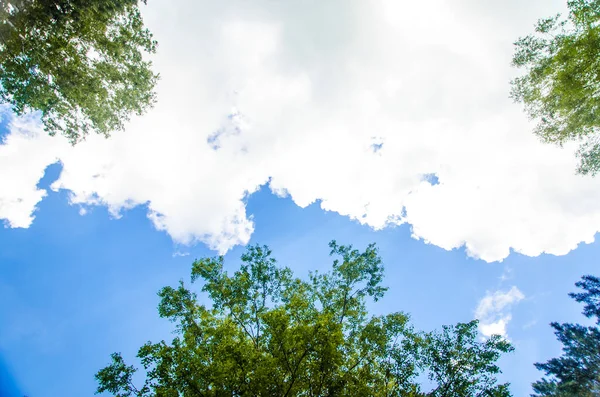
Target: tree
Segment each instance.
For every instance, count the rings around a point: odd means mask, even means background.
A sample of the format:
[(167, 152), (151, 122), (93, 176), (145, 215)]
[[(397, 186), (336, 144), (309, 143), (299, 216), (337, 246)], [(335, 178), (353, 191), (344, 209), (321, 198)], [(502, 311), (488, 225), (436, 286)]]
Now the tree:
[(585, 304), (583, 314), (589, 318), (595, 318), (597, 326), (585, 326), (567, 323), (559, 324), (555, 322), (551, 324), (559, 341), (563, 344), (563, 353), (561, 357), (551, 359), (545, 363), (535, 363), (536, 368), (545, 372), (546, 377), (539, 381), (533, 383), (534, 397), (550, 396), (559, 397), (600, 397), (600, 327), (600, 278), (587, 275), (575, 284), (585, 292), (568, 294), (574, 299)]
[(523, 103), (529, 116), (538, 122), (534, 132), (544, 141), (561, 145), (569, 141), (581, 141), (580, 149), (577, 154), (580, 160), (578, 173), (595, 175), (600, 169), (600, 0), (570, 0), (568, 3), (569, 13), (566, 19), (559, 14), (553, 17), (539, 20), (534, 34), (521, 38), (515, 43), (516, 49), (513, 59), (513, 65), (526, 70), (526, 74), (512, 81), (512, 98)]
[(460, 323), (455, 326), (443, 326), (440, 333), (431, 333), (427, 335), (421, 354), (422, 365), (429, 373), (429, 377), (437, 386), (427, 395), (432, 397), (453, 396), (509, 396), (508, 384), (495, 385), (496, 379), (493, 375), (501, 372), (495, 363), (500, 357), (501, 353), (512, 351), (510, 344), (498, 335), (494, 335), (483, 343), (477, 343), (478, 330), (476, 321), (464, 324)]
[(73, 145), (92, 131), (107, 136), (113, 131), (121, 129), (132, 113), (141, 114), (154, 104), (155, 98), (154, 87), (159, 77), (151, 71), (151, 62), (144, 59), (143, 53), (154, 53), (157, 45), (149, 31), (144, 27), (137, 0), (0, 0), (0, 102), (10, 105), (15, 113), (20, 115), (30, 111), (39, 111), (45, 130), (52, 135), (58, 133), (65, 134)]
[[(477, 342), (477, 321), (445, 328), (443, 334), (415, 332), (406, 314), (399, 312), (378, 316), (369, 316), (366, 307), (367, 298), (378, 301), (387, 289), (381, 286), (384, 266), (373, 244), (362, 253), (350, 246), (342, 246), (333, 241), (330, 245), (332, 255), (338, 256), (330, 273), (311, 272), (307, 282), (294, 277), (289, 268), (278, 267), (267, 247), (251, 246), (243, 256), (240, 268), (231, 276), (224, 272), (223, 257), (196, 260), (192, 267), (192, 281), (205, 280), (202, 290), (213, 303), (209, 306), (199, 304), (196, 294), (187, 289), (182, 281), (177, 288), (165, 287), (160, 292), (159, 315), (175, 322), (177, 335), (172, 342), (147, 343), (139, 349), (138, 356), (147, 374), (143, 387), (136, 388), (133, 383), (134, 367), (126, 364), (120, 354), (113, 353), (111, 364), (97, 372), (98, 392), (108, 392), (115, 396), (157, 397), (184, 396), (403, 396), (411, 397), (440, 396), (510, 396), (506, 385), (497, 385), (493, 375), (500, 371), (495, 362), (500, 354), (512, 350), (507, 342), (495, 337), (484, 343)], [(415, 380), (429, 370), (434, 387), (431, 392), (424, 392)]]

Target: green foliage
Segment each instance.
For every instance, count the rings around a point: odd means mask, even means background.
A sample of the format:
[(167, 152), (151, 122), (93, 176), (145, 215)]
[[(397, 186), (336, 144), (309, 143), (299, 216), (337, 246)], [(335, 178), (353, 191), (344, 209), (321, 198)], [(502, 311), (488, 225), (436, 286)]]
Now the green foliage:
[(573, 140), (582, 142), (578, 155), (580, 159), (579, 173), (595, 175), (600, 169), (600, 141), (599, 137), (600, 115), (600, 0), (571, 0), (567, 2), (570, 11), (567, 19), (562, 19), (560, 15), (538, 21), (534, 34), (521, 38), (515, 43), (516, 49), (513, 59), (513, 65), (526, 70), (527, 74), (512, 81), (512, 96), (515, 100), (523, 103), (529, 115), (538, 122), (534, 132), (546, 142), (561, 144)]
[[(565, 324), (552, 323), (557, 338), (563, 345), (563, 355), (558, 358), (553, 358), (547, 362), (535, 364), (536, 368), (545, 372), (547, 377), (532, 384), (535, 392), (534, 397), (550, 396), (557, 397), (600, 397), (600, 328), (596, 326), (587, 327), (577, 324), (563, 323)], [(595, 317), (596, 325), (600, 324), (600, 278), (591, 276), (584, 276), (581, 281), (576, 283), (577, 287), (582, 288), (585, 292), (569, 294), (577, 301), (585, 304), (583, 314), (590, 319)]]
[(0, 5), (0, 101), (10, 105), (18, 115), (30, 111), (40, 111), (45, 130), (51, 134), (62, 133), (74, 144), (93, 131), (107, 136), (113, 131), (121, 129), (132, 113), (141, 114), (155, 102), (154, 87), (158, 78), (151, 70), (151, 63), (143, 58), (143, 53), (155, 53), (156, 45), (150, 32), (144, 28), (137, 0), (1, 0)]
[(496, 363), (502, 354), (514, 350), (509, 342), (497, 335), (493, 336), (483, 343), (476, 342), (478, 333), (477, 328), (477, 321), (453, 326), (442, 326), (442, 333), (434, 333), (427, 336), (422, 355), (422, 360), (429, 372), (429, 378), (439, 386), (427, 395), (434, 397), (449, 396), (510, 396), (507, 384), (496, 385), (496, 380), (493, 375), (501, 372)]
[[(192, 281), (203, 280), (202, 290), (212, 303), (209, 307), (199, 303), (196, 294), (187, 289), (182, 281), (177, 288), (167, 287), (160, 290), (159, 315), (176, 323), (176, 336), (172, 342), (147, 343), (139, 349), (138, 356), (146, 372), (146, 381), (139, 390), (132, 383), (134, 368), (126, 365), (120, 355), (113, 353), (113, 363), (97, 373), (98, 391), (124, 397), (227, 396), (398, 396), (426, 397), (511, 396), (506, 385), (496, 385), (495, 375), (501, 371), (495, 364), (501, 353), (512, 350), (507, 342), (495, 337), (483, 343), (477, 341), (477, 321), (446, 328), (440, 333), (416, 332), (410, 324), (408, 316), (400, 312), (370, 317), (366, 308), (367, 298), (376, 301), (384, 295), (382, 262), (374, 245), (370, 245), (362, 252), (332, 241), (330, 245), (332, 255), (338, 256), (328, 273), (311, 272), (307, 281), (294, 277), (289, 268), (277, 266), (268, 247), (251, 246), (243, 256), (240, 268), (231, 276), (225, 271), (223, 257), (196, 260), (192, 267)], [(417, 382), (417, 377), (428, 374), (432, 384), (432, 390), (426, 393)]]

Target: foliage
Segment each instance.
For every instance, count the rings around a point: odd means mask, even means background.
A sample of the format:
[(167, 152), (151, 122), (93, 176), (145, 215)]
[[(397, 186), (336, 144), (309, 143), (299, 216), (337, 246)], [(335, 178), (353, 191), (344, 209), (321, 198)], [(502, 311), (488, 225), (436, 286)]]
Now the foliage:
[(512, 96), (515, 100), (523, 103), (529, 115), (538, 122), (535, 132), (543, 141), (560, 144), (570, 141), (580, 141), (581, 145), (578, 154), (580, 160), (579, 173), (595, 175), (600, 169), (600, 24), (600, 0), (570, 0), (568, 3), (569, 13), (566, 19), (558, 15), (538, 21), (534, 34), (521, 38), (515, 43), (516, 49), (513, 59), (513, 65), (526, 70), (526, 74), (512, 81)]
[(18, 115), (30, 111), (40, 111), (45, 130), (51, 134), (62, 133), (74, 144), (91, 131), (108, 136), (113, 131), (121, 129), (132, 113), (141, 114), (155, 102), (154, 87), (158, 77), (151, 70), (151, 62), (143, 59), (143, 53), (155, 53), (156, 45), (150, 32), (144, 27), (137, 0), (1, 0), (0, 5), (0, 102), (9, 104)]
[[(506, 385), (497, 385), (493, 375), (500, 372), (495, 363), (501, 353), (513, 349), (507, 342), (495, 336), (484, 343), (477, 342), (477, 321), (444, 328), (442, 333), (414, 332), (407, 315), (399, 312), (378, 316), (369, 316), (366, 307), (367, 299), (380, 300), (387, 289), (382, 286), (383, 266), (374, 244), (361, 253), (350, 246), (342, 246), (333, 241), (330, 245), (332, 255), (339, 256), (328, 273), (311, 272), (307, 282), (294, 277), (289, 268), (277, 266), (268, 247), (251, 246), (242, 257), (241, 268), (231, 276), (224, 271), (223, 257), (196, 260), (192, 267), (192, 282), (203, 279), (203, 290), (213, 304), (209, 307), (198, 303), (196, 294), (187, 289), (182, 281), (177, 288), (165, 287), (160, 292), (159, 314), (177, 324), (176, 336), (172, 342), (147, 343), (139, 349), (138, 356), (146, 372), (146, 383), (139, 389), (132, 384), (134, 368), (126, 365), (119, 354), (113, 354), (113, 363), (97, 373), (98, 392), (108, 392), (120, 397), (223, 396), (470, 396), (510, 396)], [(433, 384), (433, 390), (425, 393), (415, 379), (427, 372)]]
[(577, 287), (582, 288), (585, 292), (568, 294), (577, 301), (585, 304), (583, 314), (589, 318), (595, 318), (597, 326), (584, 326), (577, 324), (563, 323), (565, 324), (552, 323), (557, 338), (563, 345), (563, 355), (558, 358), (552, 358), (548, 362), (535, 364), (536, 368), (545, 372), (547, 377), (532, 384), (535, 393), (534, 397), (548, 396), (563, 397), (595, 397), (600, 396), (600, 327), (600, 278), (591, 276), (584, 276), (581, 281), (576, 283)]
[(438, 386), (427, 395), (432, 397), (451, 396), (509, 396), (508, 384), (495, 385), (496, 381), (493, 375), (501, 372), (496, 363), (502, 353), (512, 351), (510, 343), (498, 335), (494, 335), (483, 343), (476, 342), (478, 334), (476, 321), (464, 324), (459, 323), (455, 326), (442, 326), (442, 333), (432, 333), (426, 337), (423, 351), (421, 352), (422, 362), (429, 372), (429, 378)]

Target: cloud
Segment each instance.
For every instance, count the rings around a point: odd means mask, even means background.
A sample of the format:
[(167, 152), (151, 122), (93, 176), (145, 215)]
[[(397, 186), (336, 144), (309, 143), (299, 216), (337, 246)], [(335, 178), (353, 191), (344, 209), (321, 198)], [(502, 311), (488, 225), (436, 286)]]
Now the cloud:
[(500, 277), (500, 281), (503, 282), (507, 281), (513, 278), (514, 278), (513, 269), (507, 266), (505, 266), (503, 271)]
[(0, 216), (12, 227), (29, 227), (36, 205), (47, 193), (35, 187), (46, 165), (60, 159), (64, 169), (52, 188), (69, 190), (74, 204), (107, 206), (114, 216), (136, 205), (147, 205), (151, 222), (181, 244), (203, 243), (221, 252), (248, 241), (255, 227), (246, 211), (244, 200), (263, 185), (304, 207), (320, 199), (322, 209), (333, 211), (379, 230), (391, 224), (411, 224), (413, 237), (448, 250), (465, 246), (468, 255), (488, 261), (503, 260), (513, 250), (532, 257), (545, 253), (563, 256), (582, 242), (591, 243), (600, 228), (600, 180), (575, 175), (574, 147), (562, 149), (540, 144), (531, 133), (532, 126), (519, 107), (508, 100), (512, 41), (530, 31), (537, 18), (551, 14), (561, 1), (504, 2), (501, 8), (491, 1), (462, 0), (450, 3), (440, 0), (424, 3), (392, 0), (280, 2), (266, 0), (221, 2), (182, 0), (168, 3), (152, 2), (144, 9), (146, 21), (161, 45), (154, 64), (161, 75), (156, 108), (143, 117), (133, 119), (124, 133), (116, 133), (108, 140), (94, 136), (72, 149), (60, 138), (48, 139), (34, 127), (25, 131), (16, 119), (0, 150)]
[[(13, 119), (10, 125), (11, 133), (4, 137), (0, 145), (0, 219), (4, 219), (6, 226), (16, 228), (26, 228), (30, 226), (34, 218), (33, 213), (37, 205), (47, 194), (45, 190), (37, 188), (38, 181), (43, 177), (45, 168), (49, 165), (58, 161), (57, 155), (60, 151), (61, 142), (44, 134), (39, 125), (37, 115), (30, 115), (22, 118)], [(0, 106), (0, 112), (7, 112), (6, 108)]]
[(507, 333), (506, 328), (512, 317), (510, 310), (514, 305), (525, 298), (524, 294), (514, 285), (511, 289), (505, 292), (499, 290), (492, 293), (487, 292), (485, 297), (481, 299), (475, 311), (475, 318), (479, 320), (479, 329), (482, 335), (489, 337), (495, 334), (507, 337)]

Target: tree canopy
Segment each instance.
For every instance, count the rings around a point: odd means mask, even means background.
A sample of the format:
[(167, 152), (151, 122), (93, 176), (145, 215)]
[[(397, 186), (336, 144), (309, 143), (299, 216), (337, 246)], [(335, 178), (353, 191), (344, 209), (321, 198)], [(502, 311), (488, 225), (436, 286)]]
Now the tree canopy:
[(600, 278), (588, 275), (584, 277), (575, 285), (585, 291), (568, 294), (578, 302), (584, 303), (584, 309), (583, 313), (586, 317), (595, 319), (596, 326), (585, 326), (578, 324), (565, 323), (561, 324), (555, 322), (551, 324), (555, 331), (557, 338), (563, 345), (563, 353), (561, 357), (551, 359), (545, 363), (535, 363), (536, 368), (545, 372), (546, 377), (534, 383), (533, 388), (535, 392), (534, 397), (550, 396), (557, 397), (600, 397), (600, 327)]
[[(369, 245), (364, 252), (330, 242), (331, 255), (337, 256), (328, 273), (311, 272), (307, 281), (294, 277), (289, 268), (277, 266), (267, 246), (251, 246), (242, 256), (242, 265), (230, 276), (224, 269), (224, 257), (197, 259), (192, 266), (191, 281), (203, 280), (202, 290), (211, 304), (200, 304), (197, 295), (180, 282), (179, 287), (165, 287), (160, 290), (159, 315), (176, 323), (176, 335), (172, 342), (145, 343), (137, 353), (145, 372), (145, 383), (136, 387), (133, 380), (136, 369), (128, 365), (119, 353), (112, 354), (112, 363), (97, 373), (98, 391), (122, 397), (221, 396), (402, 396), (425, 397), (510, 396), (507, 384), (499, 384), (494, 376), (501, 371), (496, 363), (501, 354), (512, 350), (511, 344), (498, 336), (479, 342), (476, 321), (443, 327), (441, 332), (418, 332), (410, 325), (408, 315), (398, 312), (377, 316), (367, 313), (367, 300), (377, 301), (384, 296), (382, 261), (374, 245)], [(430, 383), (426, 388), (417, 382), (426, 376)]]
[(526, 74), (512, 81), (512, 96), (515, 100), (523, 103), (530, 117), (538, 121), (535, 131), (545, 142), (562, 144), (568, 141), (579, 141), (581, 145), (578, 154), (580, 161), (578, 171), (583, 174), (596, 174), (600, 168), (600, 0), (568, 0), (569, 15), (564, 19), (560, 14), (538, 21), (534, 34), (521, 38), (515, 43), (516, 49), (513, 59), (514, 65), (525, 70)]
[(20, 114), (30, 111), (39, 111), (46, 131), (52, 135), (59, 133), (64, 134), (73, 144), (82, 139), (89, 133), (94, 132), (108, 136), (113, 131), (121, 129), (132, 114), (141, 114), (155, 102), (154, 87), (159, 76), (151, 71), (151, 61), (144, 59), (143, 53), (154, 53), (157, 45), (149, 31), (144, 27), (137, 0), (1, 0), (0, 5), (0, 102), (9, 104), (15, 113)]

